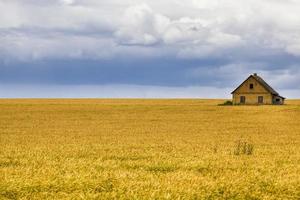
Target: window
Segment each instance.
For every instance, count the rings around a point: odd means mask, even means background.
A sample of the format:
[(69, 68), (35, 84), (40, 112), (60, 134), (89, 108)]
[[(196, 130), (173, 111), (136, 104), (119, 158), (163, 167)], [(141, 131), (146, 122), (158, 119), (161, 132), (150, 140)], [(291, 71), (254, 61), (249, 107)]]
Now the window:
[(258, 96), (258, 103), (262, 104), (263, 102), (263, 96)]
[(245, 96), (240, 96), (240, 103), (243, 104), (247, 101), (246, 100)]
[(273, 103), (279, 105), (277, 104), (282, 104), (283, 102), (283, 100), (277, 97), (275, 97), (273, 101)]
[(255, 88), (253, 87), (255, 86), (251, 83), (249, 87), (251, 89)]

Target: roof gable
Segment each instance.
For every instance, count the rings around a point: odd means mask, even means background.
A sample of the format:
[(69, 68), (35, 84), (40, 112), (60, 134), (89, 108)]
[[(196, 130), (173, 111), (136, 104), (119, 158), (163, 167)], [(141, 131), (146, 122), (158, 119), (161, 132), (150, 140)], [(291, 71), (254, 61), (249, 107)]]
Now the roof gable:
[(255, 79), (268, 91), (272, 94), (275, 95), (279, 95), (279, 93), (277, 92), (268, 84), (259, 76), (255, 75), (250, 75)]
[(255, 74), (256, 75), (251, 75), (241, 84), (232, 92), (232, 94), (234, 93), (241, 87), (250, 79), (253, 78), (255, 80), (264, 88), (269, 92), (274, 95), (279, 95), (278, 92), (277, 92), (269, 85), (265, 82), (262, 78)]

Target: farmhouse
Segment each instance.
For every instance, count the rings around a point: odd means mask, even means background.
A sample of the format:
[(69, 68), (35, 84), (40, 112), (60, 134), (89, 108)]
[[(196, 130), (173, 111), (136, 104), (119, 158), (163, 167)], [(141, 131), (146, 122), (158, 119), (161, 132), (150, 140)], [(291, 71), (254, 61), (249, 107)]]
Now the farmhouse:
[(249, 76), (245, 81), (232, 92), (233, 98), (233, 104), (275, 104), (280, 105), (284, 104), (284, 102), (285, 98), (281, 96), (259, 76), (255, 73), (254, 74)]

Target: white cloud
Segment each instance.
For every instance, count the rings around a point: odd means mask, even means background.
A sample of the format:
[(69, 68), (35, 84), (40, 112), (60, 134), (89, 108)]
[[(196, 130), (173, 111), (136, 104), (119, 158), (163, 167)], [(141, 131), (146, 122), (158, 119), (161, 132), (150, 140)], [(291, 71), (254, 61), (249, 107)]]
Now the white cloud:
[[(172, 47), (180, 57), (193, 58), (206, 56), (225, 55), (229, 51), (237, 49), (244, 51), (249, 47), (254, 47), (258, 50), (263, 49), (271, 54), (275, 51), (300, 56), (300, 20), (298, 16), (300, 11), (300, 1), (262, 0), (241, 1), (229, 0), (204, 0), (200, 1), (192, 0), (181, 1), (177, 0), (160, 1), (156, 0), (149, 1), (145, 0), (104, 1), (90, 0), (43, 0), (39, 1), (29, 0), (1, 0), (0, 5), (0, 32), (4, 29), (18, 28), (21, 33), (23, 28), (44, 29), (49, 34), (54, 33), (59, 29), (72, 34), (72, 31), (93, 32), (97, 34), (104, 32), (110, 36), (109, 40), (114, 40), (116, 45), (140, 45), (149, 46), (156, 45)], [(33, 34), (28, 39), (35, 39)]]
[(146, 4), (141, 4), (143, 5), (133, 6), (129, 7), (125, 12), (124, 15), (121, 19), (121, 23), (119, 29), (115, 33), (115, 35), (121, 44), (138, 45), (152, 45), (158, 43), (160, 40), (161, 34), (163, 34), (165, 30), (169, 25), (170, 19), (162, 15), (156, 13)]
[(61, 3), (65, 5), (72, 5), (74, 2), (74, 0), (61, 0)]
[[(84, 57), (93, 59), (94, 58), (107, 58), (111, 57), (111, 53), (113, 50), (113, 42), (109, 40), (100, 38), (92, 38), (84, 36), (75, 36), (77, 35), (66, 36), (62, 34), (56, 34), (55, 37), (51, 36), (39, 36), (31, 37), (25, 34), (16, 34), (10, 33), (4, 37), (0, 37), (0, 42), (3, 46), (0, 50), (0, 56), (2, 55), (6, 59), (12, 59), (16, 58), (21, 61), (36, 60), (48, 59), (53, 57), (58, 58), (65, 59), (80, 58)], [(105, 50), (102, 46), (106, 46)]]
[[(207, 70), (211, 73), (219, 74), (226, 78), (226, 73), (239, 74), (253, 73), (253, 70), (266, 75), (276, 87), (280, 87), (284, 81), (288, 85), (299, 84), (299, 65), (295, 64), (300, 57), (300, 1), (294, 0), (250, 0), (246, 1), (226, 0), (150, 0), (112, 0), (106, 1), (88, 0), (0, 0), (0, 61), (7, 60), (33, 61), (47, 59), (117, 59), (123, 56), (130, 58), (157, 57), (192, 60), (219, 59), (227, 60), (228, 64), (220, 63)], [(294, 61), (283, 61), (273, 68), (263, 69), (273, 58), (291, 56)], [(188, 73), (194, 73), (195, 78), (206, 73), (201, 68)], [(275, 73), (279, 74), (275, 76), (271, 77)]]

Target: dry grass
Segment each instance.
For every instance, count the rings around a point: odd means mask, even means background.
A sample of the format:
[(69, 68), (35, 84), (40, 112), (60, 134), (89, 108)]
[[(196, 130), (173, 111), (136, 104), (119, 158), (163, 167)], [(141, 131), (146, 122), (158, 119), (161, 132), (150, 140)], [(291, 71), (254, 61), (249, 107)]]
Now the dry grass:
[[(286, 106), (216, 106), (224, 100), (56, 100), (0, 100), (0, 199), (300, 199), (300, 101), (288, 101)], [(248, 148), (252, 149), (251, 154)]]

